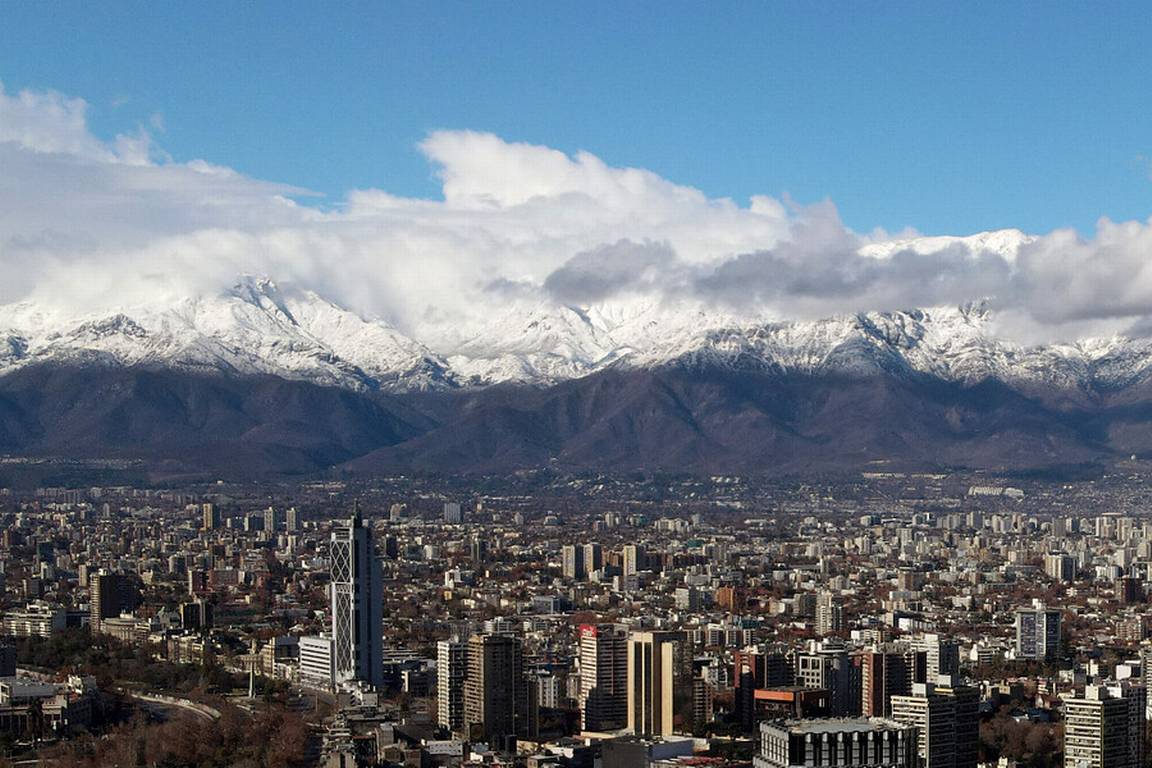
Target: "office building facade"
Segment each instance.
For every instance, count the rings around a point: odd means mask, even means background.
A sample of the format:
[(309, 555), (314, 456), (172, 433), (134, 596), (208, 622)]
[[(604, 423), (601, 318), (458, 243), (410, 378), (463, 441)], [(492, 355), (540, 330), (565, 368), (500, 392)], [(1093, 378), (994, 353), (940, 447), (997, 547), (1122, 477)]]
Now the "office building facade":
[(646, 737), (666, 737), (674, 734), (677, 704), (687, 696), (690, 703), (691, 690), (683, 691), (685, 683), (680, 654), (684, 639), (681, 633), (640, 631), (629, 634), (627, 647), (628, 691), (627, 703), (628, 713), (627, 729), (634, 735)]
[(332, 630), (335, 683), (362, 681), (380, 688), (383, 684), (383, 658), (382, 654), (383, 612), (382, 576), (380, 562), (375, 552), (371, 528), (357, 511), (347, 523), (336, 525), (331, 534), (331, 578)]
[(464, 713), (466, 737), (473, 741), (487, 742), (490, 747), (505, 750), (514, 745), (516, 738), (526, 738), (532, 736), (535, 715), (532, 699), (532, 687), (528, 686), (525, 672), (522, 643), (519, 637), (508, 634), (480, 634), (470, 637), (467, 646), (467, 673), (464, 688)]
[(582, 732), (610, 732), (628, 727), (628, 633), (622, 625), (581, 625), (579, 632), (579, 653), (580, 675), (578, 698)]
[(753, 762), (754, 768), (821, 768), (834, 766), (838, 768), (917, 768), (916, 727), (881, 718), (837, 718), (829, 719), (777, 720), (761, 724), (759, 748)]

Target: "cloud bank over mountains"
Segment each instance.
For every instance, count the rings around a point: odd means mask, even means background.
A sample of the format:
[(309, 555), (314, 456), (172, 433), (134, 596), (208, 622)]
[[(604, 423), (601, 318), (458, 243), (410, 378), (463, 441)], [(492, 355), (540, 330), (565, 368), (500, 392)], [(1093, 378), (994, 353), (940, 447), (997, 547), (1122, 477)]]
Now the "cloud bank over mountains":
[(450, 340), (497, 311), (552, 302), (583, 306), (611, 301), (639, 301), (707, 308), (758, 318), (810, 318), (867, 310), (887, 310), (988, 300), (1009, 333), (1036, 341), (1152, 328), (1152, 223), (1101, 221), (1090, 239), (1068, 229), (1018, 241), (1010, 251), (947, 239), (891, 244), (886, 233), (857, 234), (844, 226), (830, 201), (806, 206), (757, 195), (746, 204), (714, 198), (641, 169), (612, 167), (587, 152), (574, 155), (470, 131), (434, 131), (418, 146), (442, 183), (443, 200), (405, 199), (377, 189), (352, 190), (340, 201), (321, 201), (304, 189), (253, 178), (206, 161), (173, 161), (157, 146), (147, 126), (106, 142), (89, 130), (85, 101), (53, 92), (9, 92), (0, 89), (0, 304), (30, 301), (42, 312), (82, 314), (226, 289), (247, 272), (301, 285), (425, 338)]

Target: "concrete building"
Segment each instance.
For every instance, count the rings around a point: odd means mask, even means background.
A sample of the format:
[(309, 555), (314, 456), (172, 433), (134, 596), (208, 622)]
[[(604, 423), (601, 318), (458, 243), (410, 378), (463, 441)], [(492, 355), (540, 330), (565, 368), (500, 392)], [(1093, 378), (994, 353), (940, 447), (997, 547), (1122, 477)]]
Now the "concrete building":
[(693, 754), (693, 741), (689, 739), (651, 739), (633, 736), (625, 736), (603, 741), (601, 749), (602, 757), (599, 763), (601, 768), (630, 768), (678, 765), (680, 760), (691, 758)]
[(443, 506), (443, 516), (442, 518), (444, 523), (457, 525), (463, 523), (464, 517), (461, 505), (456, 502), (445, 502)]
[(1143, 685), (1117, 683), (1104, 686), (1086, 686), (1083, 698), (1065, 699), (1065, 768), (1141, 768), (1145, 762), (1145, 724), (1146, 690)]
[(463, 734), (465, 725), (464, 720), (464, 706), (465, 682), (467, 675), (467, 645), (456, 640), (444, 640), (437, 643), (437, 680), (438, 724), (456, 734)]
[(894, 695), (910, 695), (914, 683), (924, 683), (927, 678), (927, 653), (906, 646), (886, 645), (865, 650), (859, 656), (862, 696), (862, 714), (867, 717), (886, 717), (891, 715), (891, 699)]
[(222, 524), (221, 514), (218, 508), (212, 503), (204, 503), (202, 506), (202, 529), (206, 531), (218, 530)]
[(921, 768), (975, 768), (979, 741), (978, 726), (979, 691), (975, 688), (954, 683), (951, 677), (941, 677), (938, 684), (928, 683), (913, 684), (911, 695), (893, 696), (891, 702), (891, 719), (914, 726), (918, 733), (918, 751)]
[(0, 732), (17, 739), (53, 739), (67, 736), (91, 724), (93, 705), (97, 694), (94, 679), (71, 676), (66, 683), (47, 683), (15, 677), (0, 678)]
[(628, 726), (628, 631), (622, 625), (581, 625), (579, 632), (579, 654), (580, 676), (578, 698), (582, 732), (609, 732), (623, 729)]
[(102, 632), (104, 620), (118, 618), (121, 614), (134, 610), (137, 602), (136, 586), (131, 577), (121, 574), (102, 570), (90, 578), (90, 616), (89, 621), (92, 632)]
[(587, 577), (583, 548), (576, 545), (566, 545), (562, 547), (561, 555), (562, 563), (562, 571), (565, 578), (575, 580), (581, 580)]
[(67, 620), (67, 613), (62, 607), (41, 601), (35, 601), (22, 608), (12, 609), (4, 613), (0, 626), (0, 634), (11, 637), (37, 637), (46, 638), (65, 629)]
[(643, 631), (631, 633), (627, 642), (628, 730), (639, 737), (666, 737), (674, 734), (674, 720), (678, 693), (685, 695), (691, 692), (677, 691), (677, 684), (684, 685), (678, 656), (683, 637), (679, 632), (656, 632)]
[(521, 639), (510, 634), (480, 634), (470, 637), (467, 647), (467, 673), (464, 692), (464, 709), (465, 729), (470, 740), (486, 742), (495, 748), (504, 751), (513, 751), (516, 737), (526, 738), (532, 736), (535, 714), (530, 695), (534, 689), (527, 684)]
[(1075, 580), (1076, 570), (1076, 561), (1074, 557), (1065, 553), (1050, 553), (1045, 556), (1045, 571), (1049, 578), (1059, 582), (1070, 583)]
[(646, 569), (647, 556), (644, 547), (635, 544), (625, 545), (623, 552), (623, 575), (626, 577), (633, 576), (639, 572)]
[(599, 543), (589, 543), (582, 546), (586, 574), (590, 575), (603, 569), (603, 559), (602, 548)]
[(264, 521), (262, 530), (270, 534), (275, 533), (278, 529), (279, 515), (274, 507), (269, 507), (264, 510), (263, 515)]
[(795, 683), (806, 688), (825, 689), (830, 693), (831, 715), (838, 717), (850, 717), (860, 714), (862, 700), (860, 668), (840, 642), (811, 643), (808, 650), (795, 655)]
[(915, 727), (882, 718), (838, 718), (834, 719), (777, 720), (761, 724), (759, 748), (753, 762), (754, 768), (821, 768), (826, 765), (841, 768), (915, 768), (917, 760)]
[(818, 596), (816, 606), (816, 631), (818, 635), (825, 636), (837, 633), (844, 629), (844, 618), (842, 601), (838, 596), (825, 592)]
[(16, 674), (16, 650), (14, 645), (4, 642), (0, 642), (0, 678), (7, 677), (14, 677)]
[(1051, 661), (1060, 657), (1062, 649), (1061, 612), (1056, 609), (1048, 609), (1038, 602), (1030, 608), (1021, 608), (1016, 611), (1015, 626), (1015, 655), (1020, 659)]
[(332, 638), (320, 636), (305, 636), (299, 638), (299, 672), (300, 682), (305, 685), (327, 690), (333, 688), (335, 677), (333, 643)]
[(752, 716), (755, 723), (772, 720), (784, 719), (828, 717), (830, 710), (830, 694), (827, 690), (805, 688), (794, 686), (756, 689), (753, 693)]
[(925, 673), (923, 678), (915, 680), (915, 682), (933, 681), (942, 675), (956, 677), (960, 672), (960, 665), (959, 646), (955, 640), (943, 637), (935, 633), (927, 633), (912, 639), (911, 648), (915, 651), (925, 653)]

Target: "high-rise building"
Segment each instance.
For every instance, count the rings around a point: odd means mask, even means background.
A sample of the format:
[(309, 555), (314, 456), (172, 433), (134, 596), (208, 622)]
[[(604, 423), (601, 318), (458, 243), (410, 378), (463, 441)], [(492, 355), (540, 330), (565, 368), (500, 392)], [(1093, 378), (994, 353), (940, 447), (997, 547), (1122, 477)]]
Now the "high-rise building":
[(949, 638), (942, 638), (939, 634), (927, 633), (912, 640), (911, 645), (913, 650), (920, 651), (925, 654), (925, 676), (915, 682), (934, 681), (941, 675), (958, 676), (960, 671), (960, 664), (959, 647), (956, 641)]
[(691, 733), (703, 733), (712, 722), (714, 717), (714, 701), (715, 693), (712, 687), (702, 675), (696, 674), (690, 679), (691, 689), (691, 718), (688, 722)]
[(1016, 610), (1015, 627), (1015, 652), (1017, 658), (1050, 661), (1057, 659), (1061, 653), (1061, 614), (1059, 610), (1046, 608), (1037, 601), (1031, 608), (1021, 608)]
[(915, 684), (911, 695), (893, 696), (891, 701), (892, 719), (916, 727), (918, 734), (918, 750), (921, 768), (953, 768), (956, 756), (956, 735), (954, 721), (954, 706), (950, 699), (934, 695), (934, 686), (927, 684)]
[(817, 599), (816, 610), (816, 631), (818, 635), (825, 636), (842, 631), (844, 627), (843, 606), (841, 599), (835, 595), (826, 592), (820, 594)]
[(331, 537), (331, 579), (333, 664), (336, 683), (358, 680), (380, 687), (383, 683), (382, 637), (383, 633), (383, 603), (381, 566), (373, 545), (372, 531), (368, 523), (362, 519), (357, 508), (349, 522), (334, 526)]
[(585, 573), (589, 575), (601, 570), (603, 566), (602, 546), (598, 543), (588, 543), (583, 546), (583, 553)]
[(939, 685), (931, 683), (914, 683), (911, 695), (892, 696), (891, 715), (893, 720), (915, 726), (918, 730), (918, 752), (922, 768), (975, 768), (977, 762), (979, 693), (976, 688), (955, 684), (951, 677), (939, 677)]
[(608, 732), (624, 729), (628, 724), (628, 630), (620, 625), (605, 624), (580, 626), (579, 655), (580, 674), (578, 700), (582, 730), (588, 732)]
[(180, 609), (181, 625), (184, 630), (200, 630), (213, 628), (214, 622), (214, 613), (212, 604), (205, 599), (199, 599), (181, 604)]
[(757, 692), (767, 689), (791, 687), (794, 681), (794, 672), (792, 660), (783, 649), (762, 648), (753, 646), (733, 653), (733, 682), (735, 690), (735, 713), (745, 733), (751, 733), (756, 723), (757, 715)]
[(862, 704), (861, 681), (861, 670), (841, 644), (829, 642), (817, 643), (813, 642), (807, 651), (795, 655), (795, 683), (805, 688), (824, 689), (829, 692), (830, 714), (839, 717), (858, 716)]
[(516, 737), (531, 737), (534, 714), (530, 696), (533, 687), (528, 686), (525, 671), (521, 639), (511, 634), (477, 634), (469, 639), (467, 649), (467, 673), (464, 692), (464, 718), (467, 737), (474, 741), (483, 741), (498, 749), (510, 750)]
[(937, 682), (935, 692), (939, 695), (951, 698), (954, 703), (954, 718), (956, 733), (956, 749), (955, 768), (976, 768), (979, 758), (980, 689), (974, 686), (961, 684), (959, 675), (941, 675), (936, 678)]
[(1143, 768), (1145, 761), (1145, 725), (1146, 691), (1143, 685), (1119, 683), (1103, 686), (1086, 686), (1083, 698), (1065, 699), (1065, 733), (1064, 748), (1066, 768)]
[(297, 508), (293, 506), (287, 509), (285, 515), (285, 530), (289, 533), (294, 533), (300, 531), (300, 514)]
[(5, 677), (14, 677), (16, 674), (16, 650), (13, 644), (6, 642), (0, 642), (0, 678)]
[(788, 768), (834, 766), (838, 768), (913, 768), (917, 765), (916, 732), (912, 726), (881, 718), (840, 718), (828, 719), (778, 720), (761, 724), (759, 750), (753, 761), (754, 768)]
[(1074, 557), (1065, 553), (1050, 553), (1045, 556), (1045, 571), (1049, 578), (1059, 582), (1069, 583), (1074, 581), (1076, 572), (1076, 561)]
[(885, 717), (891, 714), (891, 696), (911, 694), (913, 683), (926, 682), (927, 653), (904, 646), (890, 644), (866, 650), (859, 655), (862, 696), (861, 714), (868, 717)]
[(104, 619), (118, 618), (122, 613), (134, 610), (137, 602), (137, 592), (134, 580), (123, 574), (110, 572), (103, 569), (89, 579), (90, 603), (90, 627), (93, 632), (101, 632)]
[(576, 545), (563, 545), (561, 553), (563, 576), (568, 579), (576, 580), (580, 580), (585, 578), (587, 574), (585, 563), (583, 548)]
[(386, 559), (395, 560), (399, 558), (400, 550), (400, 543), (396, 536), (390, 535), (386, 535), (383, 540), (382, 545), (382, 553)]
[(1116, 583), (1116, 595), (1122, 605), (1132, 605), (1144, 602), (1143, 586), (1140, 578), (1128, 575), (1118, 579)]
[(490, 547), (489, 542), (485, 537), (475, 536), (470, 541), (470, 559), (475, 564), (482, 564), (488, 560)]
[(641, 631), (630, 634), (627, 643), (628, 694), (627, 699), (628, 716), (627, 727), (634, 735), (646, 737), (665, 737), (674, 734), (674, 720), (678, 704), (682, 706), (686, 696), (690, 705), (690, 689), (684, 690), (691, 681), (684, 679), (681, 657), (682, 634), (677, 632), (659, 632)]
[(203, 530), (215, 530), (221, 528), (221, 514), (214, 504), (205, 502), (202, 506), (202, 526)]
[(437, 673), (438, 723), (443, 727), (458, 735), (464, 735), (464, 691), (467, 674), (468, 646), (457, 640), (444, 640), (437, 643)]
[(732, 613), (737, 613), (741, 599), (741, 593), (739, 589), (732, 585), (724, 585), (716, 589), (714, 600), (716, 607), (722, 610)]
[(209, 576), (208, 572), (201, 570), (188, 570), (187, 574), (188, 588), (189, 595), (194, 597), (208, 592), (210, 587), (209, 582)]
[(623, 570), (624, 576), (632, 576), (640, 571), (645, 570), (646, 564), (646, 554), (643, 546), (634, 544), (625, 545), (623, 552)]
[(456, 502), (445, 502), (443, 506), (443, 522), (447, 524), (462, 524), (464, 520), (462, 508), (460, 504)]

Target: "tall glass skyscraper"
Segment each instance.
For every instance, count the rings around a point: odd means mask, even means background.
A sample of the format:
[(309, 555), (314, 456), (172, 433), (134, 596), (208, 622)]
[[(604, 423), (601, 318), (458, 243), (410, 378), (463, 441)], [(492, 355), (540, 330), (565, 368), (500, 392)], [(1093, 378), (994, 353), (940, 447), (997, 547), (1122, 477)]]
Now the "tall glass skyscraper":
[(383, 632), (382, 575), (380, 562), (375, 552), (370, 524), (363, 520), (357, 507), (352, 517), (346, 524), (339, 524), (333, 529), (331, 543), (331, 579), (333, 659), (335, 683), (360, 680), (381, 688), (383, 680), (382, 636)]

